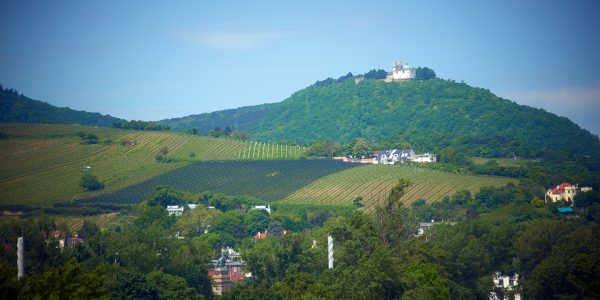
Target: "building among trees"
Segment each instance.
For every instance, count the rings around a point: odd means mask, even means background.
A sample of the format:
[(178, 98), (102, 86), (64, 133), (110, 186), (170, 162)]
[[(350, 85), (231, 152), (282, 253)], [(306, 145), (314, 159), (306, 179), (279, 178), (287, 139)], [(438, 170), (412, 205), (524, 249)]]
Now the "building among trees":
[(385, 79), (386, 82), (412, 80), (416, 78), (416, 68), (414, 68), (407, 64), (402, 65), (402, 63), (394, 62), (392, 66), (392, 71), (388, 73), (386, 78)]

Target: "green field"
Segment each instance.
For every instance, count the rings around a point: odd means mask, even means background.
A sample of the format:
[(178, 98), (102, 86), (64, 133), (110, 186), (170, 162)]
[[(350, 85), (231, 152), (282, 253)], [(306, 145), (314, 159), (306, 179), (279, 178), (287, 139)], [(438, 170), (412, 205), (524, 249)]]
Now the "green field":
[[(248, 152), (257, 145), (251, 143), (168, 132), (133, 131), (108, 128), (98, 128), (75, 125), (43, 124), (0, 124), (0, 132), (8, 134), (10, 138), (0, 140), (0, 204), (22, 204), (47, 207), (59, 202), (113, 192), (197, 161), (239, 159), (239, 153)], [(83, 166), (92, 166), (92, 171), (107, 186), (103, 191), (92, 193), (86, 192), (79, 187), (79, 180), (83, 173)], [(75, 134), (81, 132), (98, 135), (100, 143), (86, 146)], [(163, 147), (169, 148), (168, 158), (173, 159), (173, 163), (157, 163), (154, 158)], [(298, 156), (302, 155), (303, 147), (289, 147), (287, 151)], [(259, 159), (255, 151), (255, 156), (248, 155), (247, 159)], [(129, 141), (127, 146), (122, 145), (122, 141)], [(270, 145), (262, 148), (268, 149)]]
[(395, 185), (399, 178), (409, 179), (412, 183), (402, 201), (407, 204), (421, 198), (428, 202), (437, 201), (443, 197), (450, 195), (458, 190), (469, 190), (474, 193), (484, 186), (500, 186), (516, 181), (501, 177), (451, 174), (435, 170), (426, 169), (411, 165), (364, 165), (324, 177), (302, 188), (286, 197), (283, 202), (290, 203), (337, 204), (349, 205), (355, 197), (359, 195), (363, 197), (363, 204), (367, 210), (384, 200), (391, 188)]
[(515, 180), (500, 177), (453, 174), (407, 165), (366, 165), (352, 164), (329, 160), (297, 160), (271, 161), (243, 161), (199, 162), (172, 171), (112, 194), (98, 196), (85, 201), (112, 202), (126, 202), (133, 203), (141, 201), (158, 185), (167, 185), (171, 187), (196, 193), (206, 191), (220, 192), (233, 195), (248, 195), (271, 201), (283, 200), (282, 203), (342, 205), (350, 205), (355, 196), (360, 195), (364, 198), (363, 203), (367, 210), (383, 199), (399, 178), (408, 178), (413, 184), (408, 190), (404, 200), (407, 204), (420, 198), (429, 202), (436, 201), (457, 191), (466, 189), (475, 193), (483, 186), (501, 186)]
[(113, 194), (101, 195), (85, 200), (95, 202), (120, 202), (133, 203), (142, 201), (159, 185), (166, 185), (178, 189), (196, 193), (207, 191), (220, 192), (232, 195), (248, 195), (271, 201), (276, 201), (281, 199), (322, 177), (355, 167), (358, 165), (344, 163), (340, 161), (326, 160), (268, 160), (264, 161), (237, 161), (199, 162), (168, 172), (141, 183), (126, 188)]

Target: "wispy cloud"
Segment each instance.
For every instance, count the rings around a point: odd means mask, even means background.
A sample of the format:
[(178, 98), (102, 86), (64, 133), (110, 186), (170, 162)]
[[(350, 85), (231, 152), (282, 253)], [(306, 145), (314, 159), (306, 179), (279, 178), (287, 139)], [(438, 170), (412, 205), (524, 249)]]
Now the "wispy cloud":
[(594, 133), (600, 136), (600, 104), (600, 80), (587, 85), (575, 86), (567, 86), (545, 89), (509, 91), (499, 92), (499, 96), (510, 99), (522, 104), (534, 107), (543, 108), (558, 115), (567, 117)]
[(208, 48), (223, 49), (244, 50), (257, 48), (266, 44), (274, 40), (288, 36), (288, 34), (283, 32), (269, 31), (255, 31), (232, 28), (230, 27), (237, 27), (235, 23), (220, 23), (209, 25), (207, 28), (193, 31), (182, 31), (177, 34), (179, 38), (195, 43)]

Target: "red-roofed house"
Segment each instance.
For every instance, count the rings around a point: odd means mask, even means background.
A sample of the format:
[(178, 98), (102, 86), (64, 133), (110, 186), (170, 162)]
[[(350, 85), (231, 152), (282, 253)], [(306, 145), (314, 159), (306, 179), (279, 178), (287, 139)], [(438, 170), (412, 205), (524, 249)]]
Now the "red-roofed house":
[(548, 190), (545, 198), (546, 202), (550, 201), (555, 202), (564, 200), (564, 201), (572, 203), (575, 196), (578, 192), (585, 192), (592, 189), (587, 187), (580, 188), (576, 185), (573, 185), (569, 183), (563, 183)]
[(267, 236), (267, 232), (262, 233), (259, 231), (255, 236), (254, 238), (257, 239), (265, 239)]

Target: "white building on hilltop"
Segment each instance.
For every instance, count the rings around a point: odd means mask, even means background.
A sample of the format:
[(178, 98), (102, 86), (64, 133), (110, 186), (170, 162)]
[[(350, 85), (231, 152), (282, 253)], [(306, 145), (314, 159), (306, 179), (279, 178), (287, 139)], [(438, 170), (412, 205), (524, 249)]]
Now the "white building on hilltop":
[(385, 80), (386, 82), (399, 81), (411, 80), (415, 79), (416, 75), (416, 68), (414, 68), (407, 64), (402, 65), (401, 63), (395, 62), (394, 62), (392, 66), (392, 70), (387, 76)]

